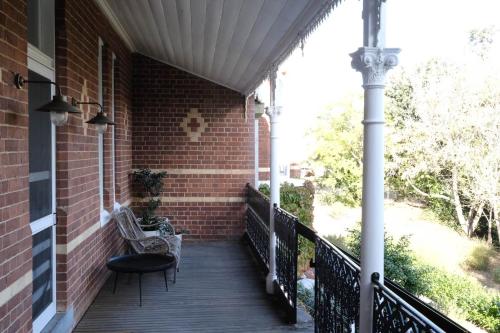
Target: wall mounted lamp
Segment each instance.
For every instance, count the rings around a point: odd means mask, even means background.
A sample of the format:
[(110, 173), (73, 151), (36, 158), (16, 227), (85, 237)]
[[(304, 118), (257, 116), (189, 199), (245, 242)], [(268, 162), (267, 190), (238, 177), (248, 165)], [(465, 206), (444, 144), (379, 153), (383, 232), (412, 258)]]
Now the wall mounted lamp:
[(101, 104), (96, 102), (80, 102), (73, 98), (72, 99), (72, 104), (75, 108), (78, 105), (95, 105), (99, 107), (99, 110), (96, 116), (95, 116), (88, 121), (86, 123), (95, 125), (98, 132), (99, 133), (104, 133), (109, 125), (115, 125), (115, 123), (108, 118), (107, 117), (105, 112), (104, 114), (103, 108)]
[(25, 83), (33, 84), (31, 83), (40, 84), (51, 84), (55, 85), (56, 89), (56, 93), (50, 102), (36, 109), (36, 111), (46, 112), (50, 112), (50, 117), (51, 121), (55, 126), (59, 126), (63, 125), (67, 122), (69, 113), (77, 114), (81, 113), (77, 108), (67, 102), (67, 98), (61, 94), (61, 90), (57, 83), (51, 81), (33, 80), (25, 80), (21, 74), (17, 73), (14, 78), (14, 82), (17, 88), (20, 89), (24, 86)]

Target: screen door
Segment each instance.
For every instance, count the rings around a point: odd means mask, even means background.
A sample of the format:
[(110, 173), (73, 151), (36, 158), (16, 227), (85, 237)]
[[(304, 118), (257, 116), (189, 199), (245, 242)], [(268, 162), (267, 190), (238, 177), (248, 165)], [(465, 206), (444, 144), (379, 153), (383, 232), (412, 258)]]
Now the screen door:
[[(30, 203), (30, 223), (32, 231), (33, 279), (32, 309), (33, 327), (34, 332), (40, 331), (54, 315), (56, 310), (55, 301), (55, 234), (54, 193), (55, 189), (54, 174), (54, 129), (51, 123), (49, 113), (36, 111), (34, 110), (52, 99), (52, 86), (43, 84), (29, 84), (28, 94), (29, 122), (29, 181)], [(49, 80), (33, 71), (29, 71), (29, 80)]]

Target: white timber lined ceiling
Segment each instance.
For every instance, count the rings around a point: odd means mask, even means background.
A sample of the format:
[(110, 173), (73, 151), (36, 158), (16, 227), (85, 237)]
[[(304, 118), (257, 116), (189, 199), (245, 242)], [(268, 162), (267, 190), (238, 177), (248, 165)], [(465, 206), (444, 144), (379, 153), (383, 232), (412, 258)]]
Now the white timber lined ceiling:
[(95, 0), (118, 32), (132, 50), (232, 89), (245, 94), (250, 93), (266, 76), (272, 65), (278, 65), (317, 24), (339, 0)]

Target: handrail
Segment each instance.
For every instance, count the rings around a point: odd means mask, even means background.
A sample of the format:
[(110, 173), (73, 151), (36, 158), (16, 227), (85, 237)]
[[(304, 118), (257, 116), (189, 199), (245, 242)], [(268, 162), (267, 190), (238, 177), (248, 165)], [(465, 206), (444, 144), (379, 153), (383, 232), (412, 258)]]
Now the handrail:
[[(425, 317), (434, 323), (440, 323), (437, 325), (447, 332), (467, 333), (470, 332), (439, 311), (425, 303), (417, 297), (410, 293), (402, 287), (394, 282), (384, 277), (384, 288), (389, 290), (406, 304), (412, 307), (416, 311), (420, 313), (425, 313)], [(297, 233), (312, 242), (315, 242), (317, 238), (325, 239), (317, 234), (314, 230), (313, 230), (300, 222), (297, 225)], [(338, 252), (343, 254), (343, 256), (349, 258), (351, 262), (353, 262), (359, 267), (359, 260), (350, 253), (330, 243)]]
[(333, 244), (325, 238), (317, 234), (316, 232), (299, 221), (297, 224), (297, 232), (302, 236), (310, 241), (315, 242), (318, 238), (320, 239), (331, 247), (351, 266), (355, 269), (360, 270), (359, 261), (355, 259), (352, 255)]
[[(390, 323), (391, 327), (395, 322), (403, 326), (409, 318), (405, 318), (401, 319), (405, 310), (413, 321), (417, 320), (419, 325), (428, 332), (445, 333), (445, 331), (443, 330), (421, 313), (384, 285), (379, 282), (379, 273), (372, 273), (372, 282), (374, 286), (380, 290), (382, 295), (386, 299), (379, 305), (389, 307), (389, 302), (392, 302), (400, 313), (396, 315), (390, 311), (385, 311), (382, 309), (377, 309), (376, 304), (373, 312), (378, 312), (382, 316), (386, 316), (389, 318), (383, 318)], [(374, 331), (378, 331), (375, 326), (376, 326), (379, 318), (374, 318)], [(393, 316), (398, 318), (390, 318)], [(403, 319), (403, 322), (398, 321)]]
[(245, 185), (246, 202), (257, 214), (266, 225), (269, 225), (271, 207), (269, 198), (263, 194), (263, 193), (256, 189), (248, 183)]

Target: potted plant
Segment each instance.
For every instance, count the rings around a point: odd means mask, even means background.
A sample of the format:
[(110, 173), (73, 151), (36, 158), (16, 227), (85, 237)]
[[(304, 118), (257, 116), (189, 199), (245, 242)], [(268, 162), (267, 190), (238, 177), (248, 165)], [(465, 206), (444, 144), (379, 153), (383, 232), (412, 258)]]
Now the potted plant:
[[(133, 179), (138, 187), (138, 193), (139, 197), (147, 199), (146, 204), (139, 213), (140, 219), (140, 223), (143, 225), (153, 225), (161, 222), (161, 218), (155, 215), (155, 212), (161, 202), (159, 198), (161, 192), (163, 188), (163, 180), (166, 176), (166, 172), (154, 172), (147, 168), (146, 168), (133, 172)], [(156, 235), (158, 232), (158, 227), (145, 227), (144, 230), (147, 233)]]

